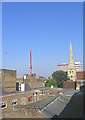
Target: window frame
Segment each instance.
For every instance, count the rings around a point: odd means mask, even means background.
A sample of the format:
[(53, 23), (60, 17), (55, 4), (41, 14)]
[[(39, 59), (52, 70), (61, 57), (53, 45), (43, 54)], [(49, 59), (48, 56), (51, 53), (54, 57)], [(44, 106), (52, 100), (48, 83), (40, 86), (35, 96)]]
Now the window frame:
[(2, 108), (2, 110), (7, 108), (7, 101), (2, 102), (0, 103), (2, 107), (3, 102), (4, 103), (6, 103), (6, 106), (3, 108), (0, 107), (1, 110)]
[(17, 99), (12, 100), (12, 103), (15, 102), (16, 102), (16, 104), (12, 104), (13, 107), (17, 105)]

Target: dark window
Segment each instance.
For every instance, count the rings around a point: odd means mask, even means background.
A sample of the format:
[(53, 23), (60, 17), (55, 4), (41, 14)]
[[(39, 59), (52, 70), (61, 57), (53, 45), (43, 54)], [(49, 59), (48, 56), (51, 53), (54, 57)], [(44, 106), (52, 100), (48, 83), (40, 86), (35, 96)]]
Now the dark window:
[(19, 82), (16, 82), (16, 90), (19, 91)]
[(72, 74), (71, 77), (72, 78), (73, 78)]
[(1, 109), (3, 109), (7, 108), (7, 103), (2, 103), (1, 105)]
[(12, 101), (12, 106), (16, 106), (17, 105), (17, 101), (15, 100)]
[(32, 101), (32, 96), (29, 96), (28, 98), (28, 102)]

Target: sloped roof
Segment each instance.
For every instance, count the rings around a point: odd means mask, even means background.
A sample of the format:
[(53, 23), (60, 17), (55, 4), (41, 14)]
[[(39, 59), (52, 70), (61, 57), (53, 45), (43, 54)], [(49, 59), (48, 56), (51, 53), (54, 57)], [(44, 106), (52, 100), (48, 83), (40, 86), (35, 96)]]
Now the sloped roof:
[(62, 90), (64, 93), (64, 95), (68, 95), (72, 96), (74, 93), (79, 92), (79, 90), (71, 89), (66, 89), (66, 88)]
[(30, 91), (31, 89), (29, 85), (27, 84), (29, 83), (25, 83), (25, 91)]
[[(69, 98), (68, 98), (63, 95), (59, 95), (52, 103), (46, 106), (47, 107), (42, 110), (41, 109), (41, 113), (47, 117), (47, 118), (52, 117), (56, 115), (58, 116), (62, 111), (65, 107), (69, 101)], [(49, 114), (50, 114), (50, 115), (49, 116)]]

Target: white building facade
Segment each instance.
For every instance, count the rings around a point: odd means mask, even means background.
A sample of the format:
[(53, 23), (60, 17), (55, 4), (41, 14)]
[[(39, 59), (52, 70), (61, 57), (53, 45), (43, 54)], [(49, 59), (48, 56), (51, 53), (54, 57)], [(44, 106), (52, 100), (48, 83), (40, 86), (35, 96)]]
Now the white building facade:
[[(58, 71), (61, 70), (66, 72), (68, 68), (68, 64), (62, 63), (64, 64), (58, 65), (57, 64), (57, 69)], [(79, 61), (80, 62), (76, 62), (74, 63), (76, 70), (77, 71), (83, 71), (82, 63)]]

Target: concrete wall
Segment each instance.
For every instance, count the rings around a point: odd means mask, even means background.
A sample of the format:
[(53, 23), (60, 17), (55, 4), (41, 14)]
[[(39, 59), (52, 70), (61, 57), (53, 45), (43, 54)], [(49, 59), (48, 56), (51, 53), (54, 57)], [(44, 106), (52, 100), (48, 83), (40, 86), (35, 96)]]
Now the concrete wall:
[(12, 92), (16, 91), (16, 71), (14, 70), (10, 70), (2, 69), (0, 70), (1, 74), (2, 86), (4, 91), (7, 92)]

